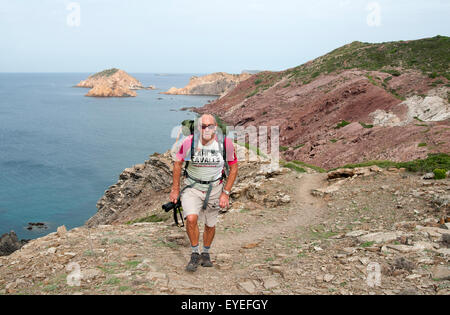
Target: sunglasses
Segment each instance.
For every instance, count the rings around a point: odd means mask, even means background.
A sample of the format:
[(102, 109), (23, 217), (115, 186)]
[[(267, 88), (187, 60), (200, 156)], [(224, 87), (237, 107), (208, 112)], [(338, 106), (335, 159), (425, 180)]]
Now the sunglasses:
[(209, 125), (201, 125), (201, 127), (204, 131), (206, 129), (210, 130), (214, 130), (215, 129), (215, 125), (213, 124)]

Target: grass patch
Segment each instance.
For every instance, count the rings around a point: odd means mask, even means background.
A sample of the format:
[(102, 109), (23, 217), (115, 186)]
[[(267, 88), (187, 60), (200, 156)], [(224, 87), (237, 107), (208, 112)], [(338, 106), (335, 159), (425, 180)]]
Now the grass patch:
[(297, 171), (295, 172), (306, 173), (306, 170), (304, 168), (300, 167), (293, 163), (289, 162), (285, 162), (281, 164), (283, 165), (281, 166)]
[(120, 286), (119, 289), (120, 292), (130, 291), (132, 289), (128, 286)]
[(156, 214), (154, 214), (149, 216), (137, 219), (130, 221), (127, 222), (128, 225), (136, 223), (151, 222), (160, 222), (165, 221), (165, 219), (161, 217)]
[(350, 122), (343, 120), (335, 126), (334, 129), (339, 129), (346, 126), (350, 124)]
[(326, 171), (326, 170), (320, 167), (313, 165), (305, 163), (306, 162), (298, 161), (295, 160), (291, 162), (294, 163), (314, 170), (320, 173), (325, 173)]
[(361, 244), (360, 247), (365, 248), (369, 247), (375, 244), (375, 242), (373, 241), (369, 241), (371, 242), (366, 242)]
[(368, 129), (373, 128), (373, 125), (371, 124), (366, 124), (363, 122), (359, 122), (360, 124), (363, 128), (367, 128)]
[(325, 230), (325, 227), (322, 225), (317, 225), (319, 226), (312, 227), (310, 230), (310, 235), (312, 239), (317, 239), (324, 240), (329, 238), (338, 234), (338, 233), (330, 231)]
[(113, 239), (109, 240), (110, 245), (111, 244), (115, 244), (122, 245), (126, 243), (126, 241), (125, 240), (120, 238), (115, 238), (117, 239)]
[(427, 145), (427, 143), (420, 143), (419, 142), (418, 147), (426, 147)]
[(116, 277), (113, 276), (109, 278), (103, 283), (106, 285), (116, 285), (120, 284), (120, 279)]
[(340, 168), (349, 168), (364, 167), (369, 166), (376, 165), (382, 168), (389, 168), (393, 167), (400, 168), (405, 168), (411, 172), (432, 172), (435, 168), (446, 169), (450, 169), (450, 155), (443, 153), (439, 153), (437, 154), (428, 154), (428, 157), (425, 159), (421, 159), (405, 162), (381, 161), (377, 160), (345, 165), (344, 166), (332, 169), (333, 170)]
[(178, 246), (176, 243), (169, 241), (166, 240), (162, 238), (158, 238), (157, 242), (156, 240), (155, 242), (155, 246), (158, 247), (166, 247), (174, 249), (179, 247)]
[(58, 289), (58, 285), (56, 284), (50, 284), (52, 285), (48, 285), (42, 289), (47, 292), (52, 292), (57, 290)]
[(127, 267), (132, 268), (136, 268), (138, 264), (139, 266), (140, 262), (141, 261), (137, 261), (135, 260), (133, 261), (126, 261), (125, 264)]

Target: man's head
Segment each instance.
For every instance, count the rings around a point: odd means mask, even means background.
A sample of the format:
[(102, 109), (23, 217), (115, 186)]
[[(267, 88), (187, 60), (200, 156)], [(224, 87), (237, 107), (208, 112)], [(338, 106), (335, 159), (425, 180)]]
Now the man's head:
[(198, 123), (198, 127), (203, 139), (207, 141), (208, 141), (214, 137), (216, 132), (217, 124), (215, 119), (212, 115), (208, 114), (204, 114), (199, 118)]

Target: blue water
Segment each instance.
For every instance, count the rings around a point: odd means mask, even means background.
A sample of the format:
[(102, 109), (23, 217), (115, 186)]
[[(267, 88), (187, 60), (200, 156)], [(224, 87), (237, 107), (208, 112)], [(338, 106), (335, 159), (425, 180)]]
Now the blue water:
[[(154, 85), (161, 90), (139, 90), (136, 98), (93, 98), (83, 96), (89, 90), (72, 86), (87, 77), (89, 73), (47, 74), (16, 74), (0, 73), (0, 234), (14, 230), (20, 238), (29, 239), (39, 237), (54, 231), (61, 225), (71, 228), (82, 225), (97, 211), (96, 203), (108, 187), (116, 182), (120, 173), (126, 168), (138, 163), (143, 163), (153, 152), (165, 152), (175, 140), (170, 137), (172, 128), (185, 119), (194, 117), (194, 113), (178, 110), (183, 107), (200, 106), (215, 98), (208, 96), (177, 96), (157, 94), (173, 86), (182, 87), (186, 85), (193, 74), (172, 74), (168, 75), (146, 74), (132, 74), (146, 86)], [(29, 222), (46, 222), (49, 229), (28, 231), (26, 227)]]

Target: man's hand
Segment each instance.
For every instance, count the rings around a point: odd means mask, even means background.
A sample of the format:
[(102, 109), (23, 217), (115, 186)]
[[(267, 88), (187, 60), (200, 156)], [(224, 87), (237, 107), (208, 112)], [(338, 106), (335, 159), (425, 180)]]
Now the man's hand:
[(169, 197), (171, 202), (176, 203), (177, 203), (180, 192), (180, 190), (175, 188), (172, 188), (170, 195), (170, 197)]
[(219, 205), (221, 208), (225, 208), (229, 207), (229, 196), (223, 192), (222, 192), (220, 197), (219, 200)]

